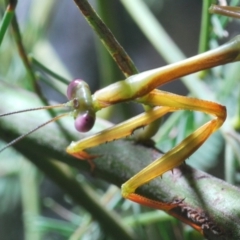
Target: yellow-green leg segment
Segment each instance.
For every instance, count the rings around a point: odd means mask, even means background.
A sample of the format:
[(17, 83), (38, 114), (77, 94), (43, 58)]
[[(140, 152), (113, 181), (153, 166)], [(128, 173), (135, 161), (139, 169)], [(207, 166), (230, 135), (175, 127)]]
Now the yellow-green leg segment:
[(208, 137), (222, 125), (226, 117), (226, 111), (225, 107), (219, 104), (212, 102), (177, 95), (157, 90), (154, 90), (145, 97), (142, 97), (139, 101), (144, 103), (145, 101), (153, 105), (163, 105), (171, 108), (175, 107), (175, 110), (187, 110), (200, 111), (215, 116), (215, 118), (209, 121), (191, 134), (175, 147), (158, 159), (146, 167), (122, 185), (122, 195), (126, 198), (131, 200), (148, 206), (167, 211), (176, 206), (177, 203), (160, 203), (139, 195), (134, 192), (140, 186), (146, 183), (179, 165), (182, 163), (206, 141)]

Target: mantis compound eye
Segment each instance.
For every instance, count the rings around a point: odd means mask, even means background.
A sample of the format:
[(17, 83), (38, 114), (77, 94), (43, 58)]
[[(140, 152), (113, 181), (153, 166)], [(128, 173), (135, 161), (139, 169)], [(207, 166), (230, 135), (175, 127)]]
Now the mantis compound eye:
[(84, 84), (84, 81), (80, 79), (76, 79), (71, 82), (70, 83), (68, 86), (67, 91), (67, 97), (70, 101), (71, 100), (76, 97), (78, 88), (80, 87), (83, 82)]
[(75, 127), (77, 131), (82, 132), (86, 132), (90, 130), (93, 126), (95, 122), (95, 111), (93, 106), (92, 97), (89, 87), (87, 83), (80, 79), (74, 79), (69, 85), (67, 91), (67, 96), (69, 100), (73, 100), (73, 110), (74, 108), (73, 114), (75, 121)]
[(90, 130), (93, 126), (95, 122), (95, 113), (94, 116), (88, 111), (86, 113), (78, 115), (76, 119), (75, 120), (75, 127), (77, 131), (82, 132), (86, 132)]

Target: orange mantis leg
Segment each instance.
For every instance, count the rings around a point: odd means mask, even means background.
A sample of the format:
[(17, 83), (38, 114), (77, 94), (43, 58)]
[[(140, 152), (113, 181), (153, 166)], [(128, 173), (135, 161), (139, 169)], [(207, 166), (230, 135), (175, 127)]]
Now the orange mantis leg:
[[(122, 193), (124, 197), (133, 201), (155, 208), (160, 208), (156, 202), (134, 193), (137, 188), (142, 185), (146, 183), (179, 165), (183, 162), (205, 142), (209, 136), (217, 130), (222, 125), (225, 120), (226, 116), (226, 111), (225, 107), (221, 105), (216, 103), (198, 99), (181, 96), (157, 90), (153, 90), (149, 95), (138, 100), (144, 103), (145, 101), (153, 105), (163, 105), (169, 107), (175, 107), (176, 109), (200, 111), (205, 113), (210, 114), (216, 117), (205, 124), (196, 130), (175, 147), (158, 159), (146, 167), (122, 185)], [(167, 209), (163, 209), (169, 211), (169, 205)]]

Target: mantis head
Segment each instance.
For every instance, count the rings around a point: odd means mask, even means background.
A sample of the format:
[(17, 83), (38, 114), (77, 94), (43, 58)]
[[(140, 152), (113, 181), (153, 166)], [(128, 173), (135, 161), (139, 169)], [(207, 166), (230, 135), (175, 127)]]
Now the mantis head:
[(91, 93), (89, 87), (87, 83), (80, 79), (75, 79), (68, 85), (67, 92), (67, 96), (70, 101), (72, 100), (72, 106), (74, 109), (73, 114), (75, 121), (75, 127), (77, 131), (82, 132), (86, 132), (90, 130), (93, 126), (95, 122), (96, 116), (93, 106)]

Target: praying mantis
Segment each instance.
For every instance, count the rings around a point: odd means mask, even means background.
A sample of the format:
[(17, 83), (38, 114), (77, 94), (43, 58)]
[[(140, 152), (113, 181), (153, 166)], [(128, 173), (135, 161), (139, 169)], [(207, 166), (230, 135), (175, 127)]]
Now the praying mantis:
[[(87, 84), (83, 81), (78, 79), (71, 82), (68, 87), (67, 94), (69, 102), (57, 107), (69, 107), (73, 109), (71, 114), (75, 119), (75, 126), (78, 131), (85, 132), (91, 129), (95, 121), (95, 113), (101, 109), (122, 102), (133, 101), (153, 107), (151, 110), (136, 117), (113, 127), (76, 142), (71, 143), (66, 149), (67, 153), (77, 158), (91, 161), (95, 157), (87, 154), (87, 149), (104, 143), (125, 137), (133, 133), (135, 129), (145, 126), (149, 124), (167, 113), (182, 110), (200, 111), (214, 116), (214, 118), (191, 134), (178, 145), (134, 176), (128, 181), (122, 185), (122, 195), (126, 198), (141, 204), (168, 211), (178, 206), (180, 202), (172, 202), (168, 203), (158, 202), (136, 194), (135, 190), (142, 185), (161, 175), (177, 166), (181, 164), (206, 141), (209, 136), (220, 128), (224, 122), (226, 117), (226, 111), (225, 107), (217, 103), (181, 96), (158, 90), (156, 88), (175, 79), (201, 70), (206, 69), (222, 64), (238, 61), (240, 57), (238, 48), (239, 42), (239, 37), (237, 37), (219, 48), (185, 60), (168, 66), (155, 69), (131, 76), (125, 80), (114, 83), (98, 91), (92, 95)], [(196, 226), (197, 230), (202, 231)]]

